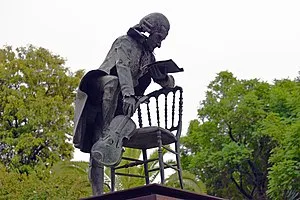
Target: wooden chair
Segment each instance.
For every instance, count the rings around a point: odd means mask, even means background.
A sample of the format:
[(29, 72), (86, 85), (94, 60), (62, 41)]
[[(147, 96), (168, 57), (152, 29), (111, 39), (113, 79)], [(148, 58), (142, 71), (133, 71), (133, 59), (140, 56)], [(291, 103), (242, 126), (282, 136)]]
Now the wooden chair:
[[(115, 191), (115, 176), (127, 176), (145, 178), (145, 184), (150, 184), (149, 173), (155, 171), (159, 171), (161, 184), (164, 184), (165, 180), (165, 169), (170, 168), (178, 172), (179, 183), (181, 188), (183, 189), (182, 174), (180, 159), (180, 154), (179, 150), (180, 146), (179, 140), (182, 128), (182, 109), (183, 103), (182, 92), (182, 88), (178, 86), (172, 88), (163, 88), (147, 95), (148, 99), (138, 107), (137, 112), (138, 127), (135, 131), (132, 137), (128, 140), (124, 141), (123, 146), (125, 149), (130, 148), (138, 149), (142, 151), (143, 159), (137, 159), (125, 157), (122, 157), (122, 160), (128, 160), (127, 164), (120, 164), (119, 166), (111, 167), (111, 191)], [(144, 174), (128, 174), (117, 172), (121, 169), (138, 166), (139, 165), (143, 165), (144, 169)], [(176, 158), (175, 163), (171, 164), (164, 161), (163, 154), (163, 149), (175, 155)], [(158, 158), (150, 159), (147, 156), (147, 150), (152, 149), (157, 147), (158, 153)], [(155, 161), (158, 162), (158, 167), (150, 170), (148, 168), (148, 164)], [(174, 150), (169, 147), (173, 144), (175, 144)]]

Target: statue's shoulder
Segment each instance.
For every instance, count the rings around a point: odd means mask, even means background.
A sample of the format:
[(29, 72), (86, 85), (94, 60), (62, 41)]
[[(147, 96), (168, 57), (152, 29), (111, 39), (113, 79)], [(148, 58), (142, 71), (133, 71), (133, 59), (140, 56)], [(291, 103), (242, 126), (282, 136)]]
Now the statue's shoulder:
[(124, 45), (128, 47), (129, 48), (133, 48), (138, 46), (138, 44), (136, 40), (135, 40), (131, 37), (127, 35), (124, 35), (119, 37), (115, 40), (114, 45)]
[(131, 37), (127, 35), (123, 35), (119, 37), (118, 36), (117, 40), (123, 41), (127, 41), (134, 42), (136, 41)]

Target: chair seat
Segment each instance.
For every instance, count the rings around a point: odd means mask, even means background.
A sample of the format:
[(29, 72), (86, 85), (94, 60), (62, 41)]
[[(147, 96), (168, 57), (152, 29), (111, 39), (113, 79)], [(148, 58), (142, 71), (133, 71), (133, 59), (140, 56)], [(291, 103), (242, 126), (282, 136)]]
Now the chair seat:
[(163, 128), (155, 126), (151, 126), (149, 127), (145, 127), (136, 129), (133, 134), (130, 140), (125, 140), (123, 144), (124, 147), (126, 147), (138, 149), (147, 149), (151, 148), (158, 147), (158, 143), (157, 132), (161, 130), (162, 144), (165, 145), (170, 144), (176, 141), (177, 140), (173, 133)]

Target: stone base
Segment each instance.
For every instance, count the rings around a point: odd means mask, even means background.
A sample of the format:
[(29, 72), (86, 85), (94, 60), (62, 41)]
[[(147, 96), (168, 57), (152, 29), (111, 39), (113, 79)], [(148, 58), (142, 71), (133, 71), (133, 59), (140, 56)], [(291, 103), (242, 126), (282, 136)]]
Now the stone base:
[(108, 193), (98, 196), (91, 197), (89, 198), (85, 198), (85, 200), (182, 200), (186, 199), (191, 200), (222, 200), (222, 198), (215, 197), (207, 195), (203, 195), (192, 192), (190, 192), (183, 190), (168, 187), (158, 184), (151, 184), (143, 186), (129, 189), (125, 190)]

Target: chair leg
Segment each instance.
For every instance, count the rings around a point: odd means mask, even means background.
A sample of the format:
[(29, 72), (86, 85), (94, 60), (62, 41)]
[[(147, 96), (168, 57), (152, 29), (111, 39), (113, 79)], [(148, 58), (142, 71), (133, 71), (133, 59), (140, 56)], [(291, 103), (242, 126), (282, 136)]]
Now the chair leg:
[(111, 169), (111, 192), (114, 192), (115, 188), (115, 168), (113, 167), (109, 168)]
[(147, 150), (145, 149), (142, 150), (143, 155), (144, 167), (144, 172), (146, 185), (148, 185), (150, 183), (149, 179), (148, 164), (147, 159), (148, 161), (147, 156)]
[(180, 160), (180, 156), (179, 145), (177, 141), (175, 144), (176, 160), (178, 171), (178, 176), (181, 189), (183, 189), (183, 185), (182, 174), (181, 164)]
[(158, 143), (158, 148), (159, 164), (160, 172), (161, 180), (161, 184), (164, 184), (164, 164), (163, 159), (162, 148), (162, 144), (161, 131), (158, 131), (157, 135)]

